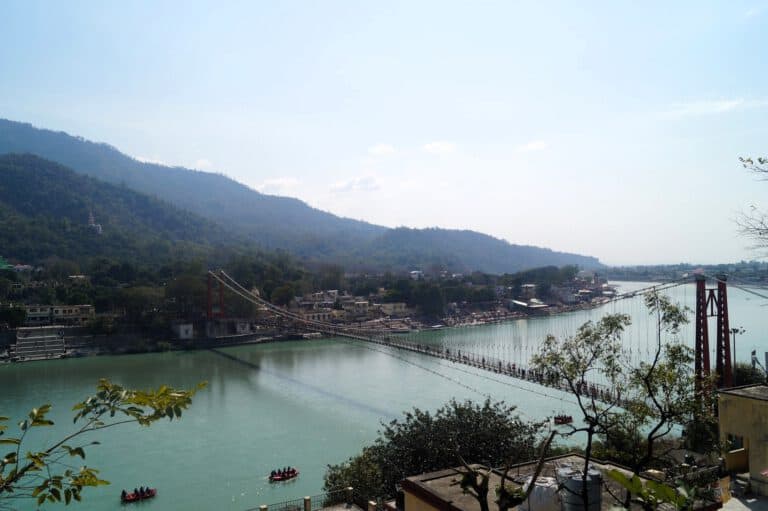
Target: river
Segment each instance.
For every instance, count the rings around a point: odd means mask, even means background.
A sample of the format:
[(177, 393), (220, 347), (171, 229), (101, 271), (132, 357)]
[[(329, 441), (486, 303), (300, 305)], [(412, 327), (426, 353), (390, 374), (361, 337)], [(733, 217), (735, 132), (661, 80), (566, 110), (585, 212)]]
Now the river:
[[(58, 439), (72, 427), (70, 406), (92, 393), (97, 379), (105, 377), (131, 388), (148, 388), (165, 384), (188, 388), (203, 380), (209, 383), (180, 421), (158, 423), (150, 428), (127, 425), (98, 433), (87, 440), (99, 440), (101, 445), (88, 447), (86, 464), (99, 468), (101, 477), (112, 482), (110, 486), (84, 490), (81, 510), (119, 509), (119, 489), (149, 486), (160, 488), (156, 499), (139, 504), (142, 510), (178, 510), (197, 509), (240, 510), (321, 493), (326, 465), (341, 462), (375, 439), (381, 422), (388, 421), (415, 407), (433, 410), (452, 398), (481, 400), (484, 393), (517, 406), (523, 418), (539, 419), (560, 412), (575, 413), (574, 405), (564, 393), (408, 352), (390, 352), (385, 348), (336, 339), (325, 339), (233, 347), (222, 350), (227, 356), (211, 351), (177, 352), (0, 365), (0, 413), (18, 421), (34, 406), (53, 402), (54, 428), (40, 428), (29, 438), (32, 446)], [(587, 311), (497, 324), (422, 332), (411, 340), (496, 357), (518, 363), (527, 359), (545, 334), (568, 335), (585, 321), (611, 312), (627, 312), (634, 321), (624, 336), (628, 352), (635, 359), (643, 358), (652, 345), (653, 324), (638, 297)], [(737, 338), (737, 360), (747, 361), (753, 348), (761, 355), (768, 347), (765, 336), (765, 300), (729, 287), (730, 325), (747, 330)], [(291, 483), (271, 484), (266, 480), (270, 470), (288, 465), (299, 467), (301, 475)], [(692, 284), (669, 291), (674, 299), (693, 307), (695, 294)], [(622, 292), (646, 287), (647, 283), (620, 283)], [(692, 346), (693, 334), (690, 324), (680, 334)], [(17, 509), (35, 509), (31, 502), (18, 501)]]

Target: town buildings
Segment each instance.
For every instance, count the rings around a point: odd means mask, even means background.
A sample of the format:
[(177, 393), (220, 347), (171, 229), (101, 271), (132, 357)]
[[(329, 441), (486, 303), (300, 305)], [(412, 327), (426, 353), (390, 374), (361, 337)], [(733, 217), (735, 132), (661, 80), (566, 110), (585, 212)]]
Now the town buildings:
[(25, 326), (46, 326), (55, 325), (78, 326), (85, 326), (95, 318), (94, 305), (25, 305), (26, 313)]

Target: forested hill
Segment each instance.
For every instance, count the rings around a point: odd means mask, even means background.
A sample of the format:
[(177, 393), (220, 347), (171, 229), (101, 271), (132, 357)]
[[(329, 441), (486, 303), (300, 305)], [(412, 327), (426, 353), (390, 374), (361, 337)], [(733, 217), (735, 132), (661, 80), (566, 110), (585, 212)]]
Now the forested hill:
[[(388, 255), (390, 260), (398, 262), (417, 260), (441, 262), (448, 267), (471, 269), (481, 268), (483, 272), (496, 274), (511, 273), (543, 266), (554, 266), (577, 265), (583, 268), (598, 268), (602, 266), (597, 258), (553, 251), (549, 249), (531, 246), (515, 245), (494, 237), (473, 231), (463, 230), (450, 230), (437, 228), (419, 229), (398, 228), (389, 230), (375, 240), (368, 249), (372, 257)], [(467, 265), (468, 260), (472, 266)]]
[(223, 175), (141, 162), (122, 153), (107, 144), (91, 142), (65, 133), (35, 128), (31, 125), (0, 119), (0, 153), (31, 153), (60, 163), (80, 172), (114, 184), (123, 185), (142, 193), (155, 196), (249, 236), (265, 248), (283, 248), (300, 256), (321, 258), (342, 253), (383, 233), (385, 228), (354, 220), (343, 218), (315, 209), (296, 199), (262, 194)]
[(349, 269), (404, 270), (445, 263), (455, 271), (515, 272), (521, 269), (550, 264), (576, 264), (586, 267), (602, 266), (596, 258), (557, 252), (541, 248), (515, 245), (477, 232), (436, 229), (390, 229), (360, 221), (340, 217), (312, 208), (300, 200), (262, 194), (222, 175), (140, 162), (105, 144), (95, 143), (60, 132), (38, 129), (28, 124), (0, 119), (0, 153), (32, 153), (60, 163), (82, 173), (159, 198), (215, 222), (267, 248), (282, 248), (300, 257), (315, 261), (342, 263)]
[[(243, 242), (211, 222), (189, 212), (124, 187), (115, 186), (74, 172), (56, 163), (31, 155), (0, 155), (0, 244), (4, 256), (29, 263), (38, 263), (50, 257), (84, 261), (97, 257), (148, 264), (200, 257), (209, 258), (215, 251), (244, 246)], [(101, 235), (89, 222), (90, 213), (101, 227)]]

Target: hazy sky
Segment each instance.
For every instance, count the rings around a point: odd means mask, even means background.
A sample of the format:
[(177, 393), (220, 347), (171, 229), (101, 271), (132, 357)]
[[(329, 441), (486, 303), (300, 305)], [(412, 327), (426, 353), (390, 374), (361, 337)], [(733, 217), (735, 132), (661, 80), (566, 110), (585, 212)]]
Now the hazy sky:
[(768, 207), (768, 183), (758, 181), (738, 166), (739, 155), (768, 155), (768, 1), (677, 2), (450, 2), (444, 1), (324, 2), (33, 2), (0, 1), (0, 116), (109, 143), (137, 158), (221, 172), (265, 193), (293, 196), (333, 213), (389, 226), (469, 228), (519, 243), (593, 255), (610, 264), (731, 261), (756, 257), (736, 233), (735, 217), (752, 205)]

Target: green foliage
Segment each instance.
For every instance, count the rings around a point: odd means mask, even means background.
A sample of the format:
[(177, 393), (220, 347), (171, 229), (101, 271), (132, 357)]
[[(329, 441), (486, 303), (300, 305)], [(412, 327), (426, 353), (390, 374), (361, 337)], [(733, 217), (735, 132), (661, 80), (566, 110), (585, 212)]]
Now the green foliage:
[(644, 481), (634, 474), (630, 477), (623, 472), (613, 468), (605, 474), (624, 488), (633, 496), (633, 500), (639, 504), (646, 511), (656, 511), (665, 504), (673, 506), (676, 510), (688, 510), (693, 509), (696, 492), (681, 482), (675, 487), (653, 480)]
[(737, 362), (735, 365), (733, 374), (734, 386), (739, 386), (766, 382), (766, 375), (762, 370), (752, 366), (752, 364), (743, 362)]
[(418, 308), (424, 316), (436, 318), (442, 317), (445, 306), (445, 300), (442, 291), (438, 285), (428, 282), (419, 282), (413, 290), (408, 304)]
[[(656, 350), (651, 354), (652, 358), (632, 366), (622, 352), (621, 334), (629, 319), (625, 316), (606, 316), (596, 324), (589, 322), (583, 325), (574, 337), (560, 340), (550, 336), (533, 360), (538, 368), (565, 381), (578, 400), (587, 426), (573, 431), (587, 433), (585, 456), (599, 455), (630, 467), (635, 475), (648, 468), (663, 468), (669, 461), (665, 455), (673, 448), (680, 447), (681, 441), (670, 438), (677, 427), (686, 428), (688, 440), (695, 440), (695, 448), (703, 453), (717, 448), (713, 427), (715, 420), (711, 412), (712, 396), (711, 387), (706, 386), (697, 394), (693, 369), (693, 352), (677, 338), (680, 326), (687, 322), (687, 309), (674, 303), (667, 297), (656, 294), (646, 296), (646, 307), (656, 320)], [(602, 375), (615, 394), (621, 392), (621, 409), (614, 403), (602, 403), (578, 394), (578, 382), (594, 380), (596, 374)], [(650, 485), (648, 499), (654, 498), (667, 490)], [(600, 439), (600, 443), (593, 443), (594, 436)], [(639, 490), (633, 485), (629, 491)]]
[(84, 465), (79, 468), (71, 468), (71, 458), (86, 459), (85, 447), (99, 442), (72, 445), (88, 433), (127, 423), (136, 423), (143, 426), (148, 426), (162, 419), (172, 420), (181, 418), (183, 410), (188, 408), (196, 391), (205, 387), (204, 383), (191, 390), (178, 390), (165, 386), (149, 391), (139, 391), (126, 389), (103, 378), (96, 387), (96, 394), (75, 405), (73, 423), (80, 425), (74, 432), (67, 435), (44, 450), (22, 454), (25, 437), (31, 429), (55, 426), (47, 417), (52, 405), (46, 404), (32, 410), (27, 417), (18, 423), (19, 432), (17, 436), (6, 436), (8, 417), (0, 417), (0, 445), (11, 445), (13, 450), (0, 459), (0, 506), (9, 499), (28, 498), (35, 499), (38, 506), (46, 502), (64, 502), (68, 505), (72, 500), (80, 501), (83, 488), (110, 484), (98, 477), (98, 470)]
[[(227, 244), (235, 249), (245, 249), (249, 245), (210, 222), (146, 195), (80, 175), (55, 163), (30, 155), (9, 155), (0, 156), (0, 234), (0, 243), (6, 256), (34, 264), (45, 262), (51, 278), (64, 279), (69, 275), (80, 273), (79, 264), (100, 257), (158, 264), (176, 259), (213, 256), (215, 247)], [(91, 211), (103, 228), (101, 236), (87, 224)]]
[(288, 305), (291, 301), (296, 295), (292, 286), (288, 285), (283, 285), (272, 291), (270, 298), (273, 304), (284, 306)]
[[(622, 390), (625, 386), (621, 376), (623, 367), (625, 361), (622, 352), (621, 335), (624, 329), (630, 322), (629, 316), (624, 314), (614, 314), (605, 316), (597, 322), (588, 321), (578, 328), (576, 335), (565, 339), (559, 339), (549, 334), (543, 342), (538, 353), (532, 359), (533, 365), (551, 376), (565, 381), (582, 403), (582, 398), (576, 390), (579, 382), (594, 380), (595, 375), (599, 374), (605, 377), (609, 386), (615, 390)], [(584, 404), (595, 414), (600, 414), (600, 403), (593, 401)]]
[[(381, 447), (377, 445), (365, 446), (359, 454), (351, 457), (345, 462), (335, 465), (329, 465), (324, 476), (324, 490), (329, 491), (352, 487), (357, 494), (369, 498), (375, 498), (385, 494), (391, 494), (394, 490), (384, 490), (386, 485), (382, 470), (382, 462), (384, 458)], [(339, 496), (332, 502), (327, 502), (327, 504), (344, 502), (344, 497)]]
[(23, 325), (26, 318), (26, 309), (21, 307), (4, 306), (0, 306), (0, 323), (7, 323), (10, 328), (17, 328)]
[(456, 271), (477, 270), (488, 273), (498, 274), (509, 273), (549, 265), (555, 266), (572, 265), (593, 268), (603, 266), (596, 258), (552, 251), (536, 247), (511, 244), (507, 241), (473, 231), (432, 228), (424, 229), (412, 229), (401, 227), (384, 231), (364, 251), (352, 252), (353, 256), (341, 260), (346, 266), (357, 267), (361, 265), (365, 268), (387, 267), (394, 270), (409, 270), (416, 268), (444, 267)]
[(356, 488), (367, 498), (393, 495), (397, 483), (404, 477), (456, 466), (464, 459), (490, 466), (526, 461), (535, 456), (535, 444), (542, 425), (523, 421), (514, 413), (515, 408), (504, 403), (487, 400), (482, 404), (453, 400), (433, 413), (415, 409), (411, 412), (406, 412), (403, 419), (384, 424), (378, 438), (373, 445), (364, 449), (362, 453), (338, 465), (329, 466), (325, 476), (324, 488), (328, 491), (349, 486)]
[(562, 267), (550, 266), (540, 267), (518, 272), (512, 275), (506, 274), (500, 277), (499, 283), (513, 288), (513, 296), (516, 297), (520, 295), (521, 285), (525, 283), (533, 283), (537, 285), (537, 296), (545, 299), (549, 297), (551, 287), (555, 285), (561, 285), (568, 282), (571, 282), (578, 272), (578, 267), (574, 265), (567, 265)]

